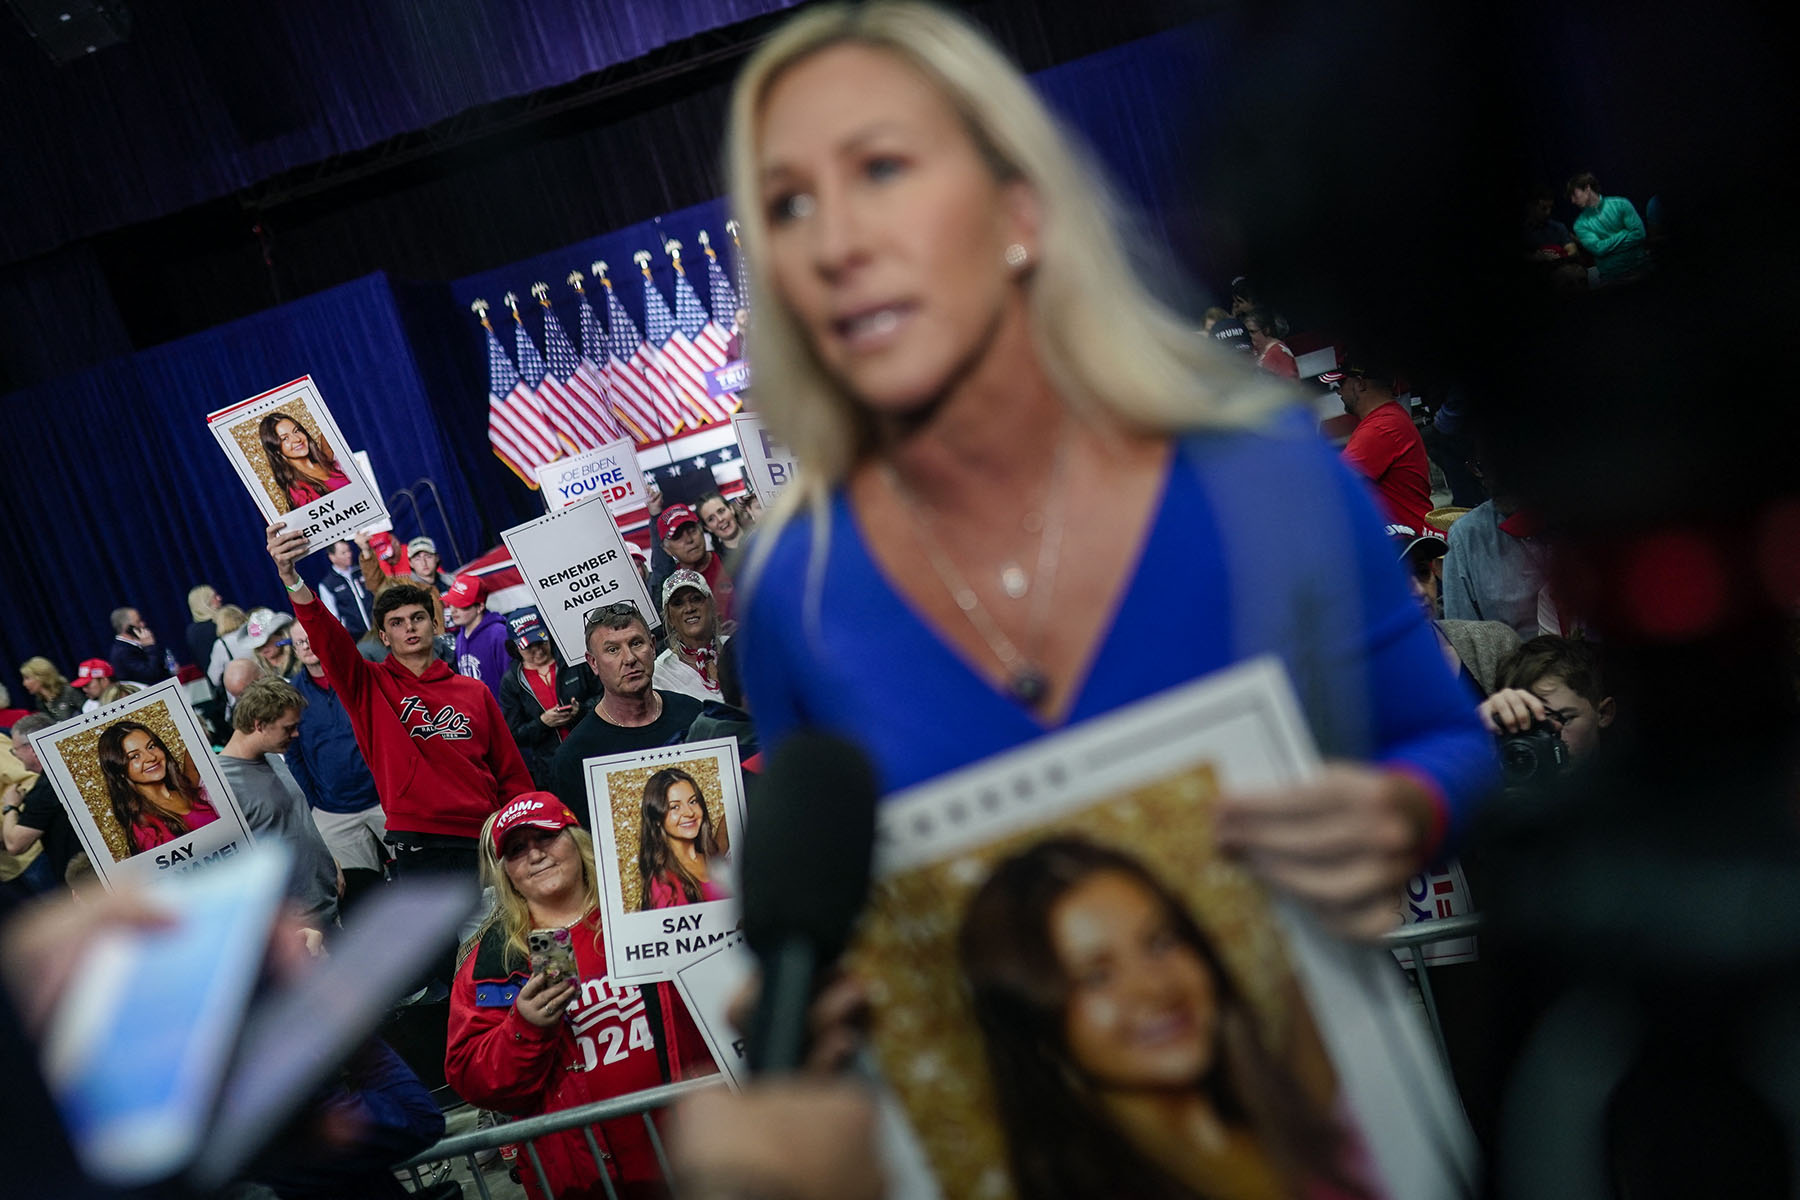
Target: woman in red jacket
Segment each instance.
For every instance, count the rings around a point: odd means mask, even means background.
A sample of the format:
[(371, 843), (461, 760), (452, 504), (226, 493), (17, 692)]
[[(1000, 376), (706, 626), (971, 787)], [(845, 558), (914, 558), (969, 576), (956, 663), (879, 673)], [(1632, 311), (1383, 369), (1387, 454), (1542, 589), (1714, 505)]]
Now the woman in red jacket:
[[(670, 984), (620, 985), (610, 981), (600, 923), (592, 842), (572, 812), (548, 792), (523, 794), (489, 818), (480, 837), (481, 875), (496, 895), (496, 909), (468, 945), (452, 991), (445, 1079), (468, 1103), (521, 1117), (574, 1107), (717, 1070), (695, 1024)], [(614, 1185), (623, 1198), (667, 1195), (643, 1121), (635, 1116), (592, 1128)], [(539, 1138), (535, 1144), (554, 1197), (597, 1200), (606, 1193), (581, 1128)], [(577, 972), (571, 979), (547, 968), (531, 973), (527, 935), (535, 929), (568, 929)], [(532, 1200), (546, 1200), (532, 1170), (520, 1172)]]

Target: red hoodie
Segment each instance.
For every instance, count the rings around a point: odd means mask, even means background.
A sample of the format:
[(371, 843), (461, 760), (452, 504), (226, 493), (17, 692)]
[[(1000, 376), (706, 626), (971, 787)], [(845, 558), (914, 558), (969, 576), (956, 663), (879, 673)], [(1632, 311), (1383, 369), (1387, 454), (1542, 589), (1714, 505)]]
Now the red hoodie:
[(420, 676), (391, 657), (378, 664), (364, 660), (347, 630), (317, 601), (293, 606), (330, 683), (345, 706), (358, 744), (372, 772), (389, 830), (476, 838), (489, 813), (535, 787), (492, 693), (483, 683), (457, 674), (436, 658)]

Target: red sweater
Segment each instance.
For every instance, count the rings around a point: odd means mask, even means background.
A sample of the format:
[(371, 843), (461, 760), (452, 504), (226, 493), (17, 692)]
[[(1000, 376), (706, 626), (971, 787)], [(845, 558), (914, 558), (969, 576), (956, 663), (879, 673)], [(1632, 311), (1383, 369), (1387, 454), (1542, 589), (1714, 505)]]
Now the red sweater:
[(535, 786), (492, 693), (482, 682), (461, 676), (437, 659), (419, 676), (391, 657), (378, 664), (363, 659), (348, 631), (317, 600), (294, 608), (323, 666), (327, 680), (343, 702), (358, 744), (372, 772), (389, 830), (476, 838), (488, 814)]
[[(637, 985), (611, 982), (596, 909), (571, 932), (582, 989), (559, 1024), (545, 1030), (519, 1017), (513, 1001), (528, 977), (524, 961), (507, 961), (500, 932), (491, 930), (460, 967), (452, 990), (445, 1065), (445, 1081), (468, 1103), (521, 1117), (570, 1108), (717, 1071), (700, 1032), (671, 984)], [(562, 1200), (599, 1200), (605, 1194), (591, 1153), (579, 1128), (541, 1138), (535, 1143), (555, 1196)], [(595, 1126), (596, 1139), (609, 1160), (614, 1185), (650, 1184), (661, 1175), (642, 1118), (634, 1116)], [(529, 1196), (542, 1200), (533, 1171), (520, 1172)]]
[(1343, 450), (1344, 461), (1374, 485), (1381, 505), (1389, 520), (1422, 533), (1426, 528), (1425, 515), (1433, 508), (1430, 493), (1430, 468), (1422, 438), (1406, 410), (1397, 401), (1387, 401), (1360, 419)]

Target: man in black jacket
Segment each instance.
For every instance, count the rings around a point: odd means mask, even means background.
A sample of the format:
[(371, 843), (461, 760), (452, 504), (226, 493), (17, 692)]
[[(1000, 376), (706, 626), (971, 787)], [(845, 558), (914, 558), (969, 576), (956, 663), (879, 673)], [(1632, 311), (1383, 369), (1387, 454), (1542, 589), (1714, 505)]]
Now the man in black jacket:
[(108, 660), (117, 679), (152, 684), (174, 675), (176, 667), (172, 654), (157, 645), (155, 635), (144, 622), (138, 610), (132, 607), (120, 607), (112, 611), (110, 619), (115, 637), (109, 652)]
[(320, 579), (315, 590), (326, 607), (354, 638), (360, 639), (369, 631), (373, 600), (357, 567), (358, 551), (356, 544), (350, 541), (339, 541), (331, 546), (327, 553), (331, 569)]

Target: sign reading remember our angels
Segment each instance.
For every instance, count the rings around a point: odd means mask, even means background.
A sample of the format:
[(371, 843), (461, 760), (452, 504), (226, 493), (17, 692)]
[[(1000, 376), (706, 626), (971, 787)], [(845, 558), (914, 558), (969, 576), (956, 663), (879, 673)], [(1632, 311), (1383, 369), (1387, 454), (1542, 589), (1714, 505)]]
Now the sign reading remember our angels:
[(208, 415), (208, 425), (267, 521), (306, 533), (308, 554), (377, 524), (389, 517), (378, 489), (360, 468), (310, 376), (306, 376)]
[(618, 601), (633, 601), (653, 629), (660, 624), (660, 615), (650, 599), (643, 580), (605, 503), (595, 497), (502, 532), (502, 539), (527, 584), (563, 661), (571, 666), (584, 660), (586, 649), (583, 633), (586, 613)]
[(793, 481), (796, 467), (794, 452), (770, 434), (760, 415), (740, 411), (731, 417), (732, 427), (738, 441), (750, 485), (765, 505), (773, 505), (781, 491)]
[[(744, 821), (743, 787), (736, 738), (728, 737), (584, 759), (601, 915), (612, 979), (623, 982), (670, 981), (679, 969), (722, 945), (738, 926), (741, 914), (732, 878), (734, 849), (742, 844)], [(692, 854), (704, 860), (704, 871), (689, 859)]]
[(539, 466), (535, 471), (546, 507), (553, 512), (592, 498), (600, 498), (614, 516), (647, 507), (648, 501), (647, 487), (631, 439), (621, 439), (600, 447)]

